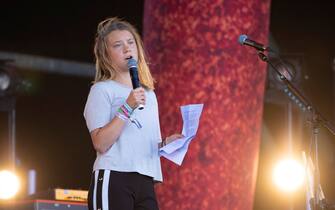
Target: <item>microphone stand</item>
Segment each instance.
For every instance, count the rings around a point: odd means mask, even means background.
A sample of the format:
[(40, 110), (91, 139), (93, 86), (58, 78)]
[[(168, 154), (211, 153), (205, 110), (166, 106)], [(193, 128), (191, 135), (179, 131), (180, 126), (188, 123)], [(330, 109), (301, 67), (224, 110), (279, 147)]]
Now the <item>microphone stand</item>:
[(311, 125), (313, 133), (312, 143), (314, 147), (314, 156), (315, 168), (313, 172), (314, 176), (314, 186), (313, 193), (314, 197), (310, 201), (312, 208), (312, 210), (316, 210), (335, 209), (335, 205), (331, 205), (327, 204), (321, 188), (320, 179), (320, 173), (318, 161), (318, 136), (321, 125), (328, 129), (335, 137), (335, 130), (333, 125), (327, 120), (321, 114), (303, 95), (275, 66), (263, 52), (264, 51), (258, 51), (258, 55), (261, 60), (269, 64), (275, 71), (279, 76), (280, 80), (286, 85), (284, 91), (303, 111), (307, 111), (311, 113)]

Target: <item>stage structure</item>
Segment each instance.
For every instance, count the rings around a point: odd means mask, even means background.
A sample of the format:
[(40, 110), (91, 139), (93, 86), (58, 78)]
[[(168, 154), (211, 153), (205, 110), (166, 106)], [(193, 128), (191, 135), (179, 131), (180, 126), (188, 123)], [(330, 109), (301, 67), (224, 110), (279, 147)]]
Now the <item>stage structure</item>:
[(179, 106), (194, 103), (204, 103), (204, 107), (197, 136), (189, 146), (189, 150), (181, 168), (163, 159), (164, 183), (156, 187), (160, 204), (162, 210), (173, 209), (179, 210), (194, 209), (210, 209), (214, 210), (233, 209), (251, 210), (253, 206), (260, 141), (266, 72), (266, 64), (261, 62), (258, 58), (255, 50), (241, 47), (237, 40), (240, 34), (247, 34), (265, 44), (268, 44), (270, 1), (254, 0), (247, 1), (237, 0), (187, 1), (149, 0), (145, 2), (143, 33), (144, 43), (149, 55), (150, 66), (157, 81), (156, 91), (160, 108), (161, 125), (163, 137), (182, 128)]

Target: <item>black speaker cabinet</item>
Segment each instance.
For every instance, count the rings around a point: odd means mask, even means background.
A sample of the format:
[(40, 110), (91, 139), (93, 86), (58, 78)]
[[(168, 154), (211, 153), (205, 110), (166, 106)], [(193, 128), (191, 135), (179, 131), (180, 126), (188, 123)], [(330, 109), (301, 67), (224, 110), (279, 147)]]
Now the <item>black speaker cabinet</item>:
[(30, 201), (24, 201), (16, 202), (5, 204), (0, 206), (0, 210), (88, 210), (87, 203), (77, 202), (58, 201), (54, 200), (32, 200)]

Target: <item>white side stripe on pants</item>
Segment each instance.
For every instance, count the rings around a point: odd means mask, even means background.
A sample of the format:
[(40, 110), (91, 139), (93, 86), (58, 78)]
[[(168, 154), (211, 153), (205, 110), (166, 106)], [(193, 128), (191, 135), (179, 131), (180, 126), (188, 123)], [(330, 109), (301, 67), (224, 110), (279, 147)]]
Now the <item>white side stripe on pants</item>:
[(110, 170), (98, 170), (94, 171), (94, 181), (93, 196), (92, 200), (93, 210), (109, 210), (109, 186), (110, 174)]
[(98, 177), (99, 171), (94, 171), (94, 184), (93, 199), (93, 209), (96, 210), (97, 210), (96, 202), (97, 186), (98, 182), (96, 181), (98, 181)]
[(109, 170), (105, 170), (104, 173), (103, 183), (102, 188), (102, 202), (103, 210), (109, 210), (108, 196), (109, 192), (109, 184), (110, 172)]

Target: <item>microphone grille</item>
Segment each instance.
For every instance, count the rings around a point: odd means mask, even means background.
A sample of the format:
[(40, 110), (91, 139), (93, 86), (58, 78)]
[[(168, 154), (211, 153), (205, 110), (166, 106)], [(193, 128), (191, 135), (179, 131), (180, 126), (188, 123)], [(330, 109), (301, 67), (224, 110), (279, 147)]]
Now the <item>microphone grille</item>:
[(128, 67), (129, 68), (137, 68), (137, 61), (135, 59), (131, 58), (129, 59), (128, 60), (128, 65), (127, 63)]
[(248, 40), (248, 36), (244, 34), (242, 35), (240, 35), (238, 41), (242, 46), (245, 42), (247, 38)]

